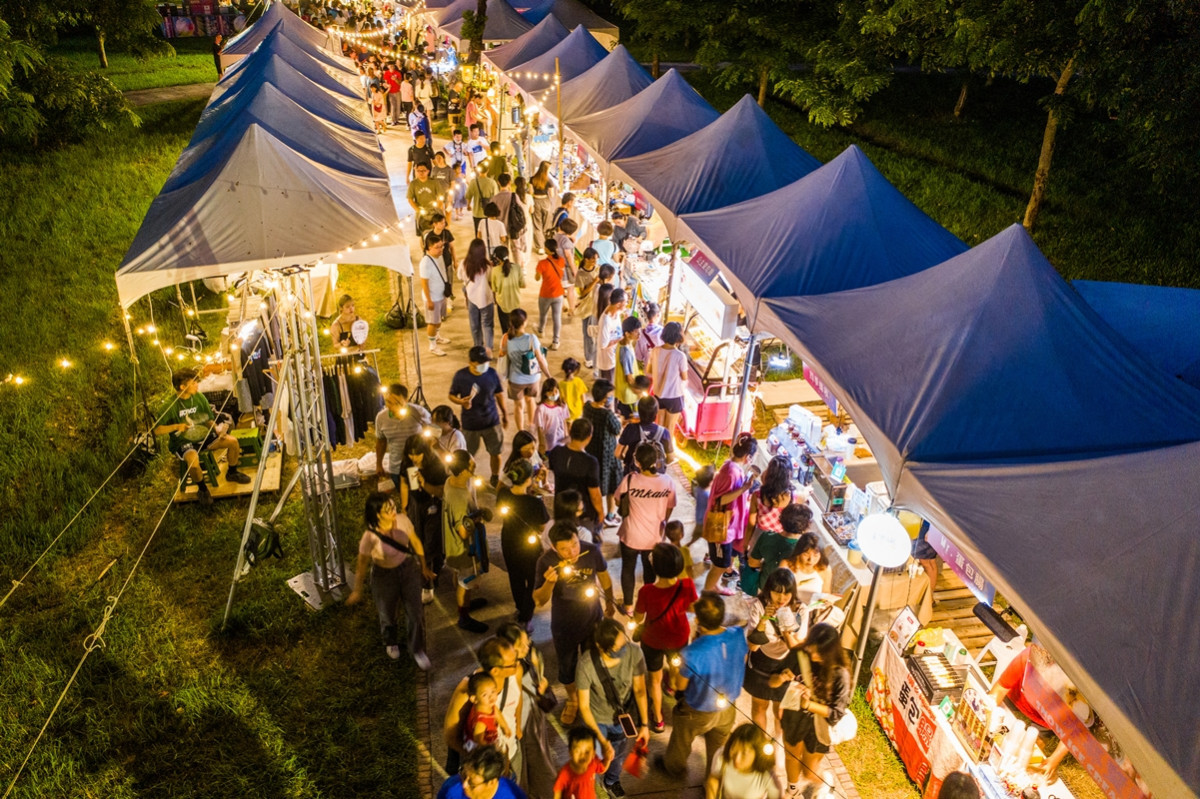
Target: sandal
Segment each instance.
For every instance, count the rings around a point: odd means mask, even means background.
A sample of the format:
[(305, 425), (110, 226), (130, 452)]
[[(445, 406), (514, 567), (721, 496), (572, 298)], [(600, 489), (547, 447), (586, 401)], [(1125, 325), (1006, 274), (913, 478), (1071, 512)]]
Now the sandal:
[(568, 700), (564, 706), (560, 719), (563, 725), (571, 725), (576, 721), (578, 710), (578, 705), (576, 701), (572, 700)]

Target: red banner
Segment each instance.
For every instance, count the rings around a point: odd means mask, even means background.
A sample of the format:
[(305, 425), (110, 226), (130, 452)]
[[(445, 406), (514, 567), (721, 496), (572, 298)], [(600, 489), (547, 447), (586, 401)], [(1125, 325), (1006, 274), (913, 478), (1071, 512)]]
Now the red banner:
[(1085, 769), (1097, 785), (1109, 799), (1145, 799), (1144, 795), (1134, 782), (1081, 722), (1072, 709), (1045, 681), (1030, 662), (1026, 667), (1022, 684), (1023, 696), (1040, 715)]

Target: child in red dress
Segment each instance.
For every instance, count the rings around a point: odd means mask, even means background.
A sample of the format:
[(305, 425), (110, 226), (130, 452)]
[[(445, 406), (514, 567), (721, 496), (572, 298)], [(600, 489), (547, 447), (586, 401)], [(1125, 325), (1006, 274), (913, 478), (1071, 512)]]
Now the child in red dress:
[(469, 751), (480, 746), (495, 745), (501, 732), (507, 737), (511, 735), (508, 725), (497, 704), (499, 690), (495, 679), (488, 674), (481, 672), (471, 676), (468, 681), (468, 690), (469, 702), (463, 707), (466, 711), (466, 723), (462, 728), (465, 734), (464, 747)]

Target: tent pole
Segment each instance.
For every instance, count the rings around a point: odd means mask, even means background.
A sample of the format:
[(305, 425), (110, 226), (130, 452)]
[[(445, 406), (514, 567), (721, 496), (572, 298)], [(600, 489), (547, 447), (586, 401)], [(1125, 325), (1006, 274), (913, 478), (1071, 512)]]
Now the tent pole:
[(130, 324), (128, 309), (120, 305), (121, 316), (132, 361), (135, 365), (138, 364), (138, 357), (136, 352), (134, 339)]
[(558, 144), (557, 165), (557, 175), (559, 183), (560, 196), (564, 191), (569, 191), (569, 186), (564, 187), (563, 172), (563, 128), (561, 116), (561, 76), (559, 58), (555, 57), (555, 64), (556, 114), (556, 123)]
[(671, 257), (668, 275), (667, 292), (662, 315), (664, 325), (669, 319), (674, 279), (677, 257), (677, 246), (673, 240), (671, 242)]
[[(419, 328), (417, 321), (417, 316), (419, 307), (415, 298), (413, 279), (410, 275), (408, 279), (410, 297), (409, 304), (412, 310), (411, 316), (413, 325), (413, 345), (416, 379), (416, 388), (410, 395), (410, 401), (423, 406), (427, 404), (423, 391), (423, 384), (420, 355)], [(378, 464), (381, 469), (382, 464)]]
[(873, 574), (859, 631), (859, 635), (855, 651), (854, 665), (852, 675), (851, 686), (857, 686), (858, 680), (869, 634), (873, 613), (876, 605), (878, 585), (881, 573), (881, 567), (875, 563), (873, 570)]
[(602, 212), (604, 220), (609, 218), (609, 204), (610, 200), (609, 193), (609, 181), (610, 170), (606, 161), (605, 165), (603, 181), (603, 199)]
[(732, 439), (736, 440), (741, 431), (752, 368), (752, 359), (757, 339), (757, 333), (751, 333), (744, 358), (744, 366), (741, 383)]

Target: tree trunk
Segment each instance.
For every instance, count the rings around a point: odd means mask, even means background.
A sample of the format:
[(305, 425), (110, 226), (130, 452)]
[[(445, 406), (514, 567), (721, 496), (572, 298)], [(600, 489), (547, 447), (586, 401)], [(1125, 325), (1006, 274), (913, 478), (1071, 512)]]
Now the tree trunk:
[(651, 72), (652, 76), (656, 81), (660, 76), (660, 55), (657, 49), (654, 52), (652, 60), (652, 67)]
[(101, 68), (105, 69), (109, 68), (105, 45), (105, 34), (103, 30), (97, 29), (97, 39), (98, 55)]
[(765, 102), (767, 98), (769, 71), (768, 67), (762, 66), (759, 71), (759, 81), (757, 102), (761, 109), (765, 106)]
[(470, 41), (470, 50), (468, 58), (468, 63), (473, 64), (478, 64), (480, 60), (480, 55), (484, 48), (484, 36), (487, 17), (487, 0), (477, 0), (475, 19), (475, 34)]
[[(1052, 104), (1049, 110), (1033, 187), (1022, 224), (1025, 229), (1031, 232), (1039, 214), (1046, 193), (1050, 168), (1060, 116), (1057, 105)], [(1073, 56), (1065, 66), (1057, 82), (1054, 94), (1059, 97), (1063, 95), (1075, 68), (1075, 60)]]
[(953, 111), (953, 115), (956, 120), (961, 119), (963, 110), (968, 96), (969, 78), (964, 78), (958, 98)]

